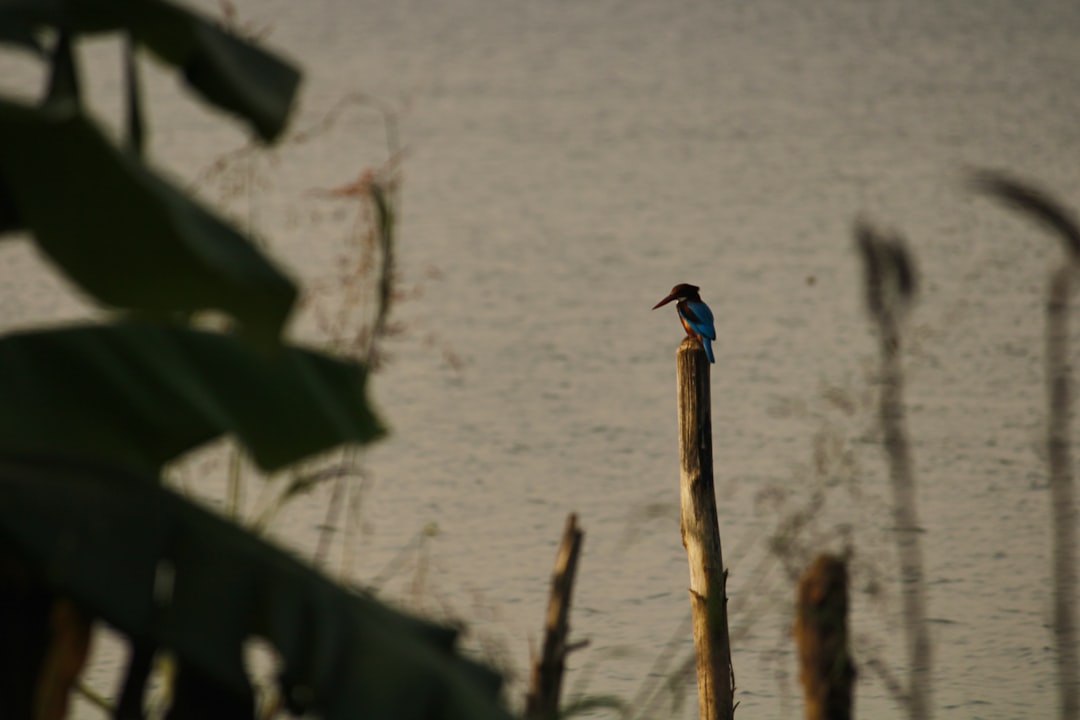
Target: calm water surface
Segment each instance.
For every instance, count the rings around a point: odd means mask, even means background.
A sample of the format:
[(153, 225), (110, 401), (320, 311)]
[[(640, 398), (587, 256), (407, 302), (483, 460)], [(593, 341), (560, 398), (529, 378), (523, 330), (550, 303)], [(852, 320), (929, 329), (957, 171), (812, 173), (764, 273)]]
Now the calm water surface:
[[(873, 425), (867, 371), (875, 343), (860, 309), (850, 223), (861, 212), (909, 235), (925, 285), (910, 327), (908, 410), (919, 484), (935, 656), (934, 700), (939, 718), (1005, 718), (1054, 716), (1046, 478), (1042, 453), (1041, 305), (1047, 272), (1059, 255), (1050, 238), (962, 188), (966, 167), (1005, 167), (1040, 181), (1080, 206), (1080, 43), (1080, 5), (1070, 2), (674, 2), (320, 1), (238, 2), (239, 14), (304, 65), (307, 72), (298, 126), (310, 126), (348, 94), (365, 93), (397, 109), (406, 156), (400, 245), (402, 285), (415, 290), (394, 311), (405, 332), (390, 342), (391, 362), (374, 380), (373, 393), (394, 434), (364, 457), (370, 480), (361, 509), (365, 532), (350, 544), (352, 578), (384, 582), (386, 597), (472, 623), (474, 646), (497, 647), (520, 680), (540, 629), (554, 547), (567, 512), (576, 511), (587, 534), (573, 617), (573, 635), (592, 644), (573, 658), (569, 688), (634, 700), (658, 673), (654, 663), (674, 636), (675, 665), (689, 654), (686, 559), (679, 540), (673, 354), (682, 334), (672, 310), (648, 311), (678, 281), (697, 283), (718, 317), (713, 397), (719, 511), (729, 579), (741, 717), (800, 718), (801, 706), (789, 630), (793, 584), (767, 540), (817, 493), (825, 499), (788, 560), (850, 540), (856, 551), (853, 614), (861, 717), (904, 715), (866, 660), (877, 658), (900, 678), (904, 671), (885, 469)], [(381, 121), (370, 107), (353, 107), (319, 140), (282, 149), (258, 168), (265, 181), (244, 213), (255, 220), (277, 255), (309, 282), (330, 276), (347, 222), (307, 191), (344, 183), (385, 158)], [(193, 108), (166, 76), (149, 82), (155, 157), (189, 181), (243, 136)], [(7, 326), (84, 312), (24, 248), (0, 247)], [(310, 556), (329, 501), (325, 492), (300, 501), (277, 524), (282, 541)], [(88, 47), (91, 89), (107, 116), (119, 105), (113, 49)], [(659, 704), (655, 716), (694, 717), (693, 694), (678, 711)], [(394, 559), (429, 527), (423, 566), (414, 552)], [(6, 88), (34, 81), (24, 66)], [(312, 323), (300, 320), (295, 333), (315, 339)]]

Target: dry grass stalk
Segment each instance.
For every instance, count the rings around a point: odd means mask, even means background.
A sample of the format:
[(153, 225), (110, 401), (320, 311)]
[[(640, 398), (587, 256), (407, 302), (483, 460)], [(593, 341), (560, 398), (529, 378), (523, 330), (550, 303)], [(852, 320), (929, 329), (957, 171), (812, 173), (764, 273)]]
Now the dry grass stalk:
[(1070, 443), (1072, 421), (1071, 380), (1068, 346), (1068, 304), (1075, 291), (1075, 277), (1080, 264), (1080, 228), (1070, 212), (1048, 194), (1026, 183), (996, 172), (981, 172), (975, 176), (973, 183), (976, 189), (1029, 216), (1062, 238), (1066, 255), (1063, 264), (1051, 274), (1046, 307), (1046, 339), (1045, 356), (1049, 414), (1047, 429), (1047, 442), (1053, 539), (1052, 580), (1054, 584), (1054, 607), (1053, 630), (1056, 647), (1061, 718), (1068, 720), (1080, 719), (1080, 661), (1078, 650), (1076, 610), (1077, 580), (1077, 517)]
[(915, 271), (902, 237), (884, 235), (860, 220), (855, 229), (857, 246), (862, 256), (866, 281), (866, 303), (880, 337), (880, 380), (879, 415), (893, 496), (894, 527), (900, 563), (901, 594), (909, 669), (909, 717), (913, 720), (924, 720), (931, 716), (931, 648), (926, 615), (925, 580), (917, 512), (916, 489), (911, 459), (910, 444), (906, 433), (903, 400), (903, 374), (901, 366), (901, 322), (915, 296), (917, 281)]

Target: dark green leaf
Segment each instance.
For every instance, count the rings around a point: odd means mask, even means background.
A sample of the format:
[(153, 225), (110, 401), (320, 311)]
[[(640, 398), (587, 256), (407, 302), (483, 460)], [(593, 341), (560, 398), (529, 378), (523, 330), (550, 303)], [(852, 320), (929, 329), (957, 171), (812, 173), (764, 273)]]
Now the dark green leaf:
[(25, 18), (12, 16), (0, 9), (0, 43), (12, 45), (22, 48), (39, 57), (44, 57), (46, 53), (44, 47), (34, 33), (34, 24)]
[(50, 75), (46, 96), (46, 102), (59, 104), (70, 103), (77, 105), (80, 100), (80, 84), (76, 65), (71, 45), (71, 35), (65, 31), (61, 31), (57, 36), (55, 46), (52, 53)]
[(230, 33), (198, 13), (161, 0), (7, 0), (0, 4), (0, 27), (7, 25), (20, 30), (19, 35), (26, 35), (26, 27), (47, 27), (70, 30), (74, 34), (127, 31), (137, 43), (148, 48), (165, 62), (176, 67), (191, 87), (208, 101), (247, 120), (264, 140), (274, 140), (284, 129), (300, 80), (300, 73), (293, 65)]
[(192, 663), (180, 662), (177, 666), (172, 689), (172, 703), (167, 716), (167, 720), (243, 720), (256, 718), (255, 700), (253, 690), (249, 685), (239, 689), (227, 687)]
[(7, 186), (1, 170), (0, 172), (0, 234), (21, 230), (25, 225), (16, 208), (14, 198)]
[[(346, 591), (270, 545), (149, 480), (66, 464), (0, 458), (0, 531), (48, 573), (48, 580), (124, 633), (167, 648), (226, 690), (242, 692), (247, 682), (242, 663), (242, 643), (250, 637), (262, 637), (272, 644), (281, 657), (280, 687), (290, 710), (308, 711), (331, 720), (364, 718), (509, 720), (509, 714), (497, 705), (498, 675), (455, 654), (456, 632), (394, 612), (368, 597)], [(174, 578), (170, 584), (159, 582), (164, 575)]]
[(265, 341), (277, 337), (297, 294), (291, 282), (259, 253), (237, 230), (151, 172), (134, 157), (114, 147), (100, 130), (75, 108), (31, 108), (0, 100), (0, 137), (5, 138), (0, 158), (0, 188), (9, 194), (0, 203), (14, 208), (0, 216), (20, 218), (44, 252), (87, 292), (106, 304), (164, 316), (216, 308), (238, 318), (245, 331)]
[(56, 601), (56, 594), (38, 576), (37, 569), (25, 560), (21, 551), (5, 539), (0, 539), (0, 636), (3, 640), (0, 644), (0, 718), (35, 718), (35, 688), (51, 641), (50, 615)]
[(154, 470), (183, 453), (225, 433), (235, 434), (262, 468), (272, 470), (341, 444), (370, 442), (383, 432), (365, 397), (366, 372), (362, 366), (301, 349), (284, 346), (264, 355), (233, 336), (165, 326), (119, 324), (107, 326), (87, 326), (14, 334), (0, 338), (0, 453), (27, 453), (91, 459), (118, 466)]
[(300, 73), (296, 68), (256, 46), (237, 37), (193, 12), (159, 0), (144, 0), (133, 5), (130, 28), (133, 36), (167, 62), (181, 68), (188, 83), (208, 101), (248, 119), (264, 140), (275, 139), (284, 128), (300, 79)]
[(37, 30), (47, 28), (57, 31), (65, 29), (75, 34), (98, 33), (117, 29), (125, 12), (126, 0), (3, 0), (0, 4), (0, 26), (10, 25), (31, 28)]

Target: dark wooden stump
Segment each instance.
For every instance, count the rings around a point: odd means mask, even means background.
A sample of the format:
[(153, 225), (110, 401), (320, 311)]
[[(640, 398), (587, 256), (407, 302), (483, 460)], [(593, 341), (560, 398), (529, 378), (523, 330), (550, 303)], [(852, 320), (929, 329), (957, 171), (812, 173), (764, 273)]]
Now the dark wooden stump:
[(804, 573), (798, 583), (796, 615), (793, 630), (798, 648), (801, 681), (804, 691), (806, 720), (850, 720), (852, 716), (852, 694), (855, 670), (848, 648), (847, 613), (848, 609), (847, 572), (845, 561), (823, 553)]

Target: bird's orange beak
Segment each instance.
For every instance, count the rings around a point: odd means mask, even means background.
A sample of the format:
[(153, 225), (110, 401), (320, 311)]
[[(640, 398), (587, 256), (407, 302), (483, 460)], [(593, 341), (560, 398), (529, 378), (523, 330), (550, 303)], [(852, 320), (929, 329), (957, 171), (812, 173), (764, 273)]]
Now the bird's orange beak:
[(655, 305), (654, 305), (652, 309), (656, 309), (669, 303), (677, 298), (676, 293), (670, 294)]

